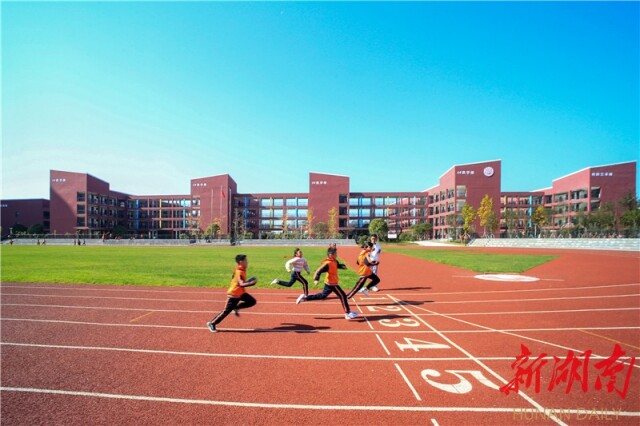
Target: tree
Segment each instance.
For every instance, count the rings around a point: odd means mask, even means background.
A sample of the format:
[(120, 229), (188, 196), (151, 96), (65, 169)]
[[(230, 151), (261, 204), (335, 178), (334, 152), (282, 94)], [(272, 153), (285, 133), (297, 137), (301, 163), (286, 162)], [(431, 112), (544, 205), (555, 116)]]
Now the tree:
[[(422, 240), (426, 239), (426, 235), (431, 231), (432, 227), (431, 223), (426, 222), (424, 223), (420, 223), (416, 224), (411, 227), (411, 238), (413, 239)], [(402, 237), (406, 232), (401, 234)], [(401, 241), (405, 240), (401, 238)], [(407, 238), (409, 237), (404, 237)]]
[(531, 218), (532, 222), (534, 225), (534, 237), (537, 232), (537, 227), (541, 228), (547, 224), (548, 220), (547, 215), (543, 206), (541, 205), (534, 211)]
[(240, 208), (235, 208), (233, 211), (232, 227), (235, 240), (239, 239), (240, 235), (244, 240), (244, 223), (242, 211)]
[(336, 238), (336, 237), (338, 233), (338, 217), (337, 219), (338, 213), (336, 207), (332, 207), (328, 212), (329, 217), (328, 224), (328, 234), (330, 238)]
[(124, 237), (127, 235), (128, 231), (128, 230), (125, 226), (121, 225), (117, 225), (113, 230), (112, 232), (115, 237)]
[(42, 224), (34, 224), (29, 227), (27, 232), (30, 234), (39, 234), (37, 235), (43, 234), (44, 228)]
[(287, 238), (288, 232), (289, 234), (288, 221), (288, 212), (285, 210), (283, 214), (283, 218), (282, 219), (283, 221), (282, 230), (284, 238)]
[(461, 214), (464, 221), (463, 226), (464, 237), (465, 239), (469, 237), (472, 231), (472, 224), (476, 217), (476, 212), (474, 208), (469, 204), (465, 204), (462, 209)]
[(207, 227), (205, 231), (205, 236), (209, 237), (210, 238), (216, 238), (218, 235), (220, 231), (220, 226), (217, 219)]
[(329, 229), (327, 224), (323, 222), (317, 222), (313, 227), (313, 233), (320, 238), (326, 238), (328, 234), (328, 229)]
[(14, 235), (17, 234), (22, 234), (27, 232), (27, 227), (21, 224), (14, 224), (11, 228)]
[(480, 224), (484, 229), (484, 235), (487, 235), (487, 230), (491, 231), (491, 225), (493, 225), (496, 220), (495, 213), (493, 210), (493, 199), (488, 196), (490, 195), (486, 194), (481, 201), (480, 206), (477, 211), (477, 215), (480, 220)]
[(598, 231), (603, 232), (612, 231), (615, 226), (615, 215), (613, 211), (613, 207), (611, 203), (602, 203), (599, 209), (592, 213), (590, 218), (594, 226)]
[(517, 226), (518, 216), (516, 212), (511, 208), (507, 208), (504, 214), (505, 223), (507, 227), (507, 231), (509, 236), (513, 236), (514, 232), (514, 230)]
[(370, 223), (368, 228), (370, 234), (377, 234), (380, 240), (386, 240), (388, 232), (388, 226), (386, 222), (382, 219), (373, 219)]
[(640, 199), (636, 198), (632, 191), (621, 198), (620, 203), (624, 210), (620, 218), (620, 222), (627, 232), (627, 236), (636, 237), (638, 233), (638, 229), (640, 226), (640, 210), (637, 208), (640, 204)]
[(308, 208), (307, 213), (307, 230), (310, 238), (311, 236), (312, 238), (313, 229), (314, 229), (313, 225), (313, 220), (315, 219), (313, 215), (313, 210), (312, 208)]

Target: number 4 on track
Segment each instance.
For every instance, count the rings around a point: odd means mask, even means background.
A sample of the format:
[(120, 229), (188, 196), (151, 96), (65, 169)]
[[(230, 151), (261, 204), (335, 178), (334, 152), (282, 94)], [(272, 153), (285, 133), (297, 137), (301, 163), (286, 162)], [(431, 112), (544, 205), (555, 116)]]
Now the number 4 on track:
[(402, 352), (408, 349), (411, 349), (417, 352), (421, 350), (434, 349), (450, 349), (450, 346), (444, 344), (425, 341), (416, 339), (408, 338), (404, 338), (405, 344), (398, 341), (395, 342), (398, 347)]

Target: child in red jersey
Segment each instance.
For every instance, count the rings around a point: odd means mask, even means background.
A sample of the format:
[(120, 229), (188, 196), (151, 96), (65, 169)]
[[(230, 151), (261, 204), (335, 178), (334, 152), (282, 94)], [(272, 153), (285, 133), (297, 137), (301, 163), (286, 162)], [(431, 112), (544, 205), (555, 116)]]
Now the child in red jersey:
[(236, 314), (234, 315), (239, 316), (238, 310), (249, 308), (256, 305), (256, 299), (254, 298), (245, 291), (245, 287), (253, 286), (257, 283), (257, 279), (253, 278), (247, 281), (246, 274), (248, 263), (247, 256), (242, 254), (238, 254), (235, 259), (237, 266), (234, 271), (228, 292), (227, 290), (228, 300), (225, 309), (218, 314), (215, 318), (206, 324), (211, 332), (217, 332), (216, 325), (220, 323), (232, 310)]
[[(369, 289), (376, 286), (380, 280), (373, 270), (373, 267), (379, 263), (371, 259), (371, 250), (373, 246), (372, 242), (362, 244), (362, 250), (358, 256), (357, 263), (359, 266), (358, 274), (360, 277), (353, 289), (349, 293), (347, 296), (348, 299), (353, 297), (358, 291), (362, 291), (367, 296), (369, 296)], [(367, 280), (372, 281), (365, 287), (363, 287)]]
[(355, 312), (351, 312), (346, 295), (343, 289), (339, 286), (338, 269), (346, 269), (345, 265), (339, 263), (336, 258), (337, 250), (331, 246), (327, 251), (327, 258), (322, 261), (321, 265), (315, 273), (314, 276), (314, 283), (317, 284), (320, 278), (321, 274), (326, 273), (325, 281), (325, 285), (322, 293), (307, 296), (301, 295), (298, 299), (297, 303), (307, 300), (313, 300), (324, 299), (332, 292), (336, 294), (341, 301), (342, 304), (345, 311), (345, 319), (353, 319), (359, 315)]

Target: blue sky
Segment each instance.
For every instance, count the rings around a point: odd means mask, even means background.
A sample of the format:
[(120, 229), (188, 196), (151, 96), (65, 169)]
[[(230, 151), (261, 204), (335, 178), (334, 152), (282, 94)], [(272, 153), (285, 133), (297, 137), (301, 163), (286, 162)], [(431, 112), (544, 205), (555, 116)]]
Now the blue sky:
[(236, 180), (240, 192), (307, 192), (309, 171), (349, 175), (352, 191), (417, 191), (432, 187), (451, 165), (502, 159), (502, 191), (533, 190), (549, 186), (552, 180), (585, 167), (638, 160), (640, 135), (639, 2), (535, 2), (529, 3), (397, 2), (282, 2), (105, 2), (4, 2), (2, 8), (2, 198), (49, 198), (49, 169), (88, 173), (111, 183), (111, 189), (134, 194), (188, 194), (190, 178), (228, 173)]

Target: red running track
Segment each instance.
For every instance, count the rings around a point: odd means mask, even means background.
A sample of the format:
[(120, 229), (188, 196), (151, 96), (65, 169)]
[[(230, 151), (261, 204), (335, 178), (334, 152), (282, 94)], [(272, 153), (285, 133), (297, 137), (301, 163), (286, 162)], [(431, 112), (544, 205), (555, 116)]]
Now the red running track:
[[(237, 318), (231, 315), (219, 326), (221, 333), (211, 334), (204, 325), (225, 303), (224, 289), (145, 288), (2, 283), (1, 424), (354, 424), (487, 425), (536, 424), (638, 424), (640, 420), (640, 359), (640, 335), (640, 254), (632, 253), (545, 250), (560, 257), (525, 274), (541, 280), (525, 283), (476, 280), (472, 272), (386, 252), (380, 270), (382, 291), (368, 297), (356, 296), (352, 305), (362, 316), (355, 320), (345, 321), (338, 299), (294, 304), (300, 289), (257, 289), (252, 292), (259, 304)], [(514, 362), (523, 344), (531, 351), (530, 360), (521, 367), (540, 365), (540, 378), (507, 395), (498, 389), (515, 378)], [(561, 380), (549, 391), (555, 360), (565, 361), (569, 350), (578, 355), (591, 350), (586, 377), (578, 356), (572, 388)], [(596, 389), (596, 380), (603, 371), (594, 365), (609, 360), (617, 344), (625, 353), (610, 365), (619, 368), (612, 389)], [(355, 259), (357, 248), (340, 248), (342, 259)], [(498, 249), (481, 249), (490, 252), (506, 252)]]

